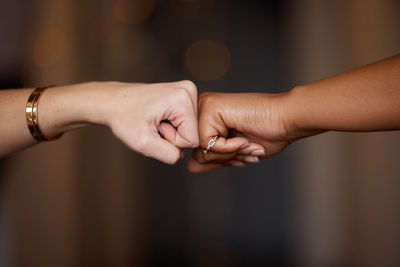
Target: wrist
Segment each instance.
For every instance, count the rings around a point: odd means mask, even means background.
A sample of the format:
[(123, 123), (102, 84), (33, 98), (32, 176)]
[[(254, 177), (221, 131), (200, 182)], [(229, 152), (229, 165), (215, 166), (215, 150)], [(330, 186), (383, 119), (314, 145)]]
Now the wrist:
[(311, 103), (307, 100), (307, 86), (303, 85), (301, 86), (297, 86), (292, 89), (286, 94), (284, 103), (285, 111), (286, 124), (288, 131), (289, 138), (295, 140), (324, 132), (324, 130), (318, 128), (312, 123), (313, 110), (309, 108)]
[(114, 87), (118, 83), (110, 82), (89, 82), (80, 84), (74, 86), (75, 88), (69, 93), (74, 94), (70, 97), (76, 99), (74, 108), (70, 114), (73, 114), (72, 118), (74, 118), (75, 122), (92, 125), (103, 125), (108, 126), (110, 119), (109, 119), (111, 108), (109, 107), (112, 102), (112, 97), (115, 93)]
[[(101, 124), (99, 119), (95, 116), (96, 112), (96, 105), (101, 106), (102, 103), (100, 98), (102, 94), (96, 88), (101, 87), (100, 83), (92, 82), (80, 84), (48, 88), (41, 97), (39, 104), (39, 124), (42, 131), (46, 136), (50, 137), (55, 136), (70, 130), (90, 125), (91, 124)], [(99, 108), (99, 113), (101, 113)]]

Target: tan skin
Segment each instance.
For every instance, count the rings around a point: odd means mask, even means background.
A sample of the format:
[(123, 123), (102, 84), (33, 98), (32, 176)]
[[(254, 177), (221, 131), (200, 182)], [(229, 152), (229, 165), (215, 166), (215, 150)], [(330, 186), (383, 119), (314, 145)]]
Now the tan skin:
[[(210, 138), (217, 135), (223, 137), (218, 139), (211, 152), (204, 154), (200, 148), (193, 151), (193, 155), (188, 165), (188, 169), (192, 172), (201, 172), (208, 171), (228, 165), (240, 167), (246, 162), (256, 162), (261, 159), (272, 157), (280, 152), (293, 142), (299, 139), (328, 131), (352, 131), (350, 132), (400, 130), (400, 54), (393, 57), (335, 76), (302, 86), (296, 87), (287, 93), (275, 94), (255, 94), (251, 93), (235, 94), (205, 93), (199, 97), (199, 131), (200, 145), (204, 148)], [(233, 138), (243, 137), (249, 140), (254, 149), (237, 149), (224, 147), (226, 136)], [(260, 145), (259, 150), (255, 148), (256, 144)]]
[[(287, 93), (277, 94), (229, 94), (207, 93), (201, 95), (197, 104), (197, 88), (191, 81), (153, 84), (139, 84), (112, 82), (95, 82), (51, 88), (44, 92), (39, 103), (39, 125), (43, 133), (49, 138), (74, 129), (94, 124), (108, 126), (117, 137), (130, 148), (146, 156), (157, 159), (168, 164), (174, 164), (181, 156), (181, 148), (202, 146), (194, 151), (188, 167), (191, 172), (203, 172), (226, 166), (243, 167), (245, 162), (257, 162), (261, 159), (268, 158), (282, 151), (291, 143), (302, 138), (327, 131), (379, 131), (400, 129), (400, 54), (391, 58), (345, 73), (306, 85), (297, 87)], [(37, 144), (28, 131), (24, 110), (31, 89), (0, 91), (0, 158), (30, 146)], [(213, 136), (219, 136), (215, 145), (206, 155), (202, 151)]]

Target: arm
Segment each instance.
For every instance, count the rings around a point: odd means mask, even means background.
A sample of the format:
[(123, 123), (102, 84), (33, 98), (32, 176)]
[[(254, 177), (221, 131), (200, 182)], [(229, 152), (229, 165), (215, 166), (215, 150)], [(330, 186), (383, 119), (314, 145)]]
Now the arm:
[[(251, 144), (250, 148), (224, 151), (230, 153), (219, 153), (225, 144), (217, 141), (212, 153), (202, 154), (200, 149), (194, 150), (193, 159), (189, 163), (189, 170), (196, 172), (201, 172), (232, 164), (232, 162), (243, 162), (256, 162), (260, 159), (271, 157), (281, 152), (291, 143), (299, 139), (327, 131), (371, 131), (400, 130), (400, 55), (348, 72), (303, 86), (299, 86), (287, 93), (277, 94), (226, 94), (208, 93), (201, 96), (199, 102), (199, 129), (200, 143), (204, 148), (209, 139), (214, 136), (247, 138)], [(255, 145), (262, 145), (264, 155), (260, 155), (260, 148)]]
[(297, 131), (298, 137), (307, 136), (307, 132), (312, 131), (325, 131), (329, 130), (340, 131), (373, 131), (396, 130), (400, 130), (400, 55), (363, 67), (332, 77), (293, 89), (288, 98), (286, 106), (288, 119), (294, 131)]
[[(197, 124), (197, 105), (197, 90), (191, 82), (183, 81), (182, 82), (155, 84), (135, 84), (111, 82), (96, 82), (74, 85), (49, 88), (44, 91), (39, 100), (38, 114), (40, 129), (46, 137), (53, 137), (70, 130), (94, 124), (108, 126), (119, 139), (132, 149), (147, 156), (155, 158), (170, 164), (176, 163), (180, 156), (180, 148), (187, 147), (194, 147), (198, 145)], [(31, 136), (26, 123), (25, 110), (26, 103), (32, 89), (23, 89), (21, 90), (8, 90), (0, 92), (0, 156), (4, 156), (37, 143)], [(172, 134), (175, 138), (170, 142), (166, 141), (158, 133), (160, 122), (167, 120), (174, 126)]]

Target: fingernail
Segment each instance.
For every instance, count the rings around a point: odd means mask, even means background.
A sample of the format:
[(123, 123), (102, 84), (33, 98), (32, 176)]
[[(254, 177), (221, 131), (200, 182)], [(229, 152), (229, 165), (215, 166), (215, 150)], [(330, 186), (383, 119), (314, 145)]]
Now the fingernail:
[(230, 164), (231, 166), (236, 167), (243, 167), (246, 165), (241, 161), (231, 161)]
[(244, 161), (246, 162), (253, 163), (257, 163), (259, 162), (259, 158), (254, 156), (246, 156), (245, 158), (244, 156)]
[(251, 145), (248, 143), (243, 145), (239, 148), (242, 149), (249, 147)]
[(252, 152), (251, 151), (250, 155), (255, 156), (265, 156), (265, 151), (263, 150), (256, 150)]
[(260, 149), (260, 145), (252, 144), (247, 147), (250, 151), (251, 150)]

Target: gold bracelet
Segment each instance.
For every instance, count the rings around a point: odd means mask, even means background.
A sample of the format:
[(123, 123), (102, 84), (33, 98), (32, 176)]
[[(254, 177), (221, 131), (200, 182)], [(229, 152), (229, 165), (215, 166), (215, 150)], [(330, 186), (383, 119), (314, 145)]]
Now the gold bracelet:
[(38, 110), (38, 105), (41, 94), (44, 90), (53, 86), (48, 86), (46, 87), (39, 87), (34, 89), (30, 95), (27, 102), (26, 107), (26, 117), (28, 128), (33, 138), (40, 142), (43, 141), (48, 141), (52, 140), (57, 139), (63, 135), (61, 134), (52, 138), (47, 138), (41, 131), (39, 127)]

